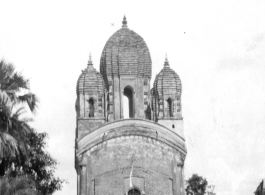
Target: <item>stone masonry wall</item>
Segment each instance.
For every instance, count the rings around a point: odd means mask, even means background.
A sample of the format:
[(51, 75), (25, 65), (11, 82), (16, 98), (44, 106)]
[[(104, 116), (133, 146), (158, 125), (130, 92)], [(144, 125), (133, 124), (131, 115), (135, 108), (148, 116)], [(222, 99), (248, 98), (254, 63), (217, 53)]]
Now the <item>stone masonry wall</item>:
[(96, 129), (103, 125), (105, 122), (105, 120), (103, 119), (96, 119), (92, 118), (88, 119), (89, 118), (85, 119), (78, 119), (77, 123), (78, 129), (78, 138), (80, 138)]
[(172, 195), (172, 164), (174, 155), (178, 155), (176, 151), (169, 147), (153, 139), (148, 138), (144, 138), (140, 136), (129, 136), (127, 137), (113, 139), (105, 142), (92, 151), (88, 151), (91, 157), (91, 164), (90, 170), (92, 170), (92, 180), (87, 182), (89, 182), (90, 190), (89, 188), (90, 194), (105, 195), (122, 195), (127, 193), (129, 184), (128, 183), (130, 177), (137, 178), (142, 178), (144, 182), (144, 189), (135, 182), (133, 184), (146, 194), (167, 195)]

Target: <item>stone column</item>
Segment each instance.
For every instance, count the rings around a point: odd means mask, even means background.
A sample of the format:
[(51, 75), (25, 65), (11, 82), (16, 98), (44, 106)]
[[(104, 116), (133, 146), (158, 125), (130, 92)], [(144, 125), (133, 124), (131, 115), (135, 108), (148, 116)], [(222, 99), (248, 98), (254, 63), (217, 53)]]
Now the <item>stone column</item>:
[[(107, 109), (108, 115), (107, 121), (110, 122), (114, 120), (114, 105), (113, 107), (114, 97), (113, 99), (114, 95), (113, 86), (113, 81), (111, 80), (110, 79), (108, 83), (109, 87), (109, 92), (108, 94), (109, 98), (107, 107), (108, 107), (110, 108), (107, 108)], [(107, 101), (107, 96), (106, 99)]]
[(183, 163), (179, 161), (178, 157), (176, 155), (173, 160), (172, 169), (173, 169), (173, 173), (172, 177), (173, 181), (173, 195), (184, 195), (183, 182), (183, 176), (182, 172), (183, 168)]
[(121, 96), (120, 91), (120, 81), (118, 77), (116, 76), (114, 76), (113, 81), (113, 92), (114, 100), (113, 104), (114, 110), (114, 120), (118, 120), (121, 119), (120, 112), (121, 105), (120, 96)]
[(93, 173), (92, 167), (91, 164), (92, 163), (91, 160), (91, 156), (89, 156), (91, 155), (87, 156), (87, 164), (86, 168), (87, 174), (86, 182), (87, 190), (87, 195), (90, 195), (91, 191), (93, 188), (92, 184), (94, 183), (92, 182), (94, 178)]
[(80, 169), (80, 173), (79, 171), (80, 176), (79, 181), (79, 195), (87, 195), (87, 156), (83, 156), (83, 157), (80, 163), (79, 162)]
[(123, 103), (124, 97), (124, 89), (122, 90), (121, 88), (121, 95), (122, 93), (121, 97), (120, 102), (121, 100), (121, 119), (124, 119), (124, 101)]
[(133, 89), (132, 92), (132, 98), (131, 96), (132, 100), (132, 108), (133, 118), (138, 118), (139, 116), (140, 111), (139, 110), (137, 107), (138, 102), (136, 102), (137, 100), (136, 93), (137, 95), (136, 91), (137, 92), (136, 90), (138, 89)]
[(163, 118), (164, 116), (164, 106), (163, 105), (164, 103), (162, 98), (164, 97), (160, 96), (159, 95), (158, 102), (158, 116), (159, 118)]
[(80, 195), (80, 170), (78, 170), (77, 173), (77, 195)]
[(86, 194), (87, 190), (87, 180), (86, 182), (87, 178), (87, 174), (86, 165), (81, 165), (80, 168), (81, 169), (80, 172), (80, 195), (88, 195)]
[(178, 175), (178, 180), (177, 185), (178, 183), (178, 189), (179, 189), (178, 191), (180, 195), (184, 195), (185, 193), (184, 194), (183, 176), (183, 163), (179, 163), (178, 165), (177, 163)]
[(184, 174), (184, 162), (181, 166), (181, 192), (183, 195), (187, 192), (185, 192), (185, 187)]

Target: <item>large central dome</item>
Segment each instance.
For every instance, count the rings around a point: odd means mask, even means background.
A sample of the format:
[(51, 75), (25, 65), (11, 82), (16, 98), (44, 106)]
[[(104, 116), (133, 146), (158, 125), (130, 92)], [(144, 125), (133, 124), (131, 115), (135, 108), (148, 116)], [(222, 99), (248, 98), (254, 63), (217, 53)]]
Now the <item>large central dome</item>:
[(127, 28), (127, 22), (125, 16), (123, 20), (123, 25), (121, 29), (116, 32), (110, 37), (105, 46), (102, 53), (101, 58), (100, 67), (100, 71), (104, 78), (104, 79), (108, 80), (109, 77), (116, 75), (125, 75), (127, 76), (132, 75), (140, 77), (144, 77), (151, 78), (151, 59), (150, 55), (149, 50), (143, 38), (133, 31)]

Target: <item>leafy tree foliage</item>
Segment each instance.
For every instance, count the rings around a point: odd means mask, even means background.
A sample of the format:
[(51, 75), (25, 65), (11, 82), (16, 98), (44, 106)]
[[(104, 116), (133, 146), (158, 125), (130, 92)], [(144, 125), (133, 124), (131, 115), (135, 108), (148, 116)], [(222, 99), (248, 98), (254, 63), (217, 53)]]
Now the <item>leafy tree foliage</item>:
[[(29, 81), (23, 77), (20, 73), (15, 72), (13, 64), (8, 64), (3, 61), (0, 61), (0, 177), (1, 175), (0, 184), (1, 190), (6, 190), (6, 192), (1, 194), (35, 194), (46, 195), (51, 194), (55, 191), (61, 189), (64, 180), (54, 177), (54, 172), (57, 164), (56, 160), (51, 157), (49, 153), (45, 150), (46, 144), (45, 140), (48, 134), (44, 133), (36, 133), (27, 123), (30, 119), (21, 117), (25, 110), (25, 105), (27, 105), (31, 112), (35, 113), (38, 103), (37, 97), (31, 93), (22, 93), (23, 89), (27, 91), (29, 88)], [(12, 184), (11, 187), (8, 183)]]
[(215, 186), (213, 185), (209, 185), (208, 184), (207, 189), (206, 191), (207, 195), (216, 195), (216, 193), (214, 191)]
[(19, 103), (23, 102), (27, 103), (31, 111), (35, 112), (37, 107), (38, 99), (35, 94), (29, 93), (25, 93), (21, 95), (18, 95), (21, 90), (24, 89), (29, 89), (29, 80), (24, 78), (22, 74), (17, 72), (15, 72), (15, 68), (12, 64), (8, 63), (4, 63), (6, 62), (2, 60), (0, 62), (0, 87), (1, 93), (5, 95), (11, 101), (17, 103)]
[(46, 146), (45, 140), (48, 134), (44, 133), (36, 133), (34, 130), (28, 137), (28, 141), (30, 148), (27, 156), (23, 155), (19, 156), (16, 160), (11, 162), (13, 167), (12, 175), (15, 176), (23, 174), (32, 176), (32, 177), (35, 182), (37, 191), (41, 194), (44, 195), (52, 194), (54, 192), (61, 189), (62, 185), (65, 181), (55, 177), (54, 176), (55, 168), (56, 170), (57, 161), (51, 157), (49, 153), (45, 150)]
[(37, 107), (38, 101), (37, 97), (31, 93), (26, 93), (21, 95), (17, 95), (23, 90), (29, 90), (29, 81), (23, 77), (20, 73), (15, 72), (14, 65), (6, 63), (2, 60), (0, 63), (0, 164), (3, 159), (12, 158), (16, 156), (21, 152), (25, 153), (27, 150), (27, 145), (25, 145), (25, 138), (27, 134), (31, 132), (31, 128), (27, 125), (27, 119), (19, 119), (19, 117), (24, 110), (23, 103), (26, 103), (31, 111), (35, 112)]
[(197, 174), (193, 174), (191, 178), (190, 178), (185, 182), (187, 182), (186, 193), (188, 195), (204, 195), (206, 192), (207, 185), (208, 183), (206, 179), (202, 177)]
[(34, 180), (29, 176), (27, 175), (19, 175), (21, 176), (13, 177), (5, 176), (1, 178), (0, 179), (0, 194), (3, 195), (39, 195), (39, 194), (36, 189)]

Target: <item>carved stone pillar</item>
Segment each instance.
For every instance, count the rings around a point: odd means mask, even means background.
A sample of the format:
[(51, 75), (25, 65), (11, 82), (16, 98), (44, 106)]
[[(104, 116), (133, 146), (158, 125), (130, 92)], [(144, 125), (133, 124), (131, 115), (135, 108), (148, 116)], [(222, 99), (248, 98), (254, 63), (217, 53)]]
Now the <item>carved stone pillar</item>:
[(178, 191), (180, 195), (184, 195), (183, 182), (183, 163), (179, 163), (178, 165), (177, 163), (178, 175), (177, 185), (178, 187)]
[(180, 190), (182, 195), (186, 194), (185, 193), (185, 189), (184, 176), (184, 163), (180, 165), (181, 169), (181, 189)]
[(172, 109), (173, 117), (175, 117), (177, 116), (177, 100), (173, 100), (172, 105), (172, 107), (173, 111)]
[(164, 109), (162, 95), (160, 98), (159, 96), (158, 103), (158, 113), (159, 111), (158, 116), (159, 118), (163, 118), (164, 116)]
[(87, 188), (86, 189), (87, 185), (86, 182), (87, 184), (86, 178), (87, 180), (86, 176), (87, 174), (86, 170), (86, 166), (85, 165), (81, 165), (83, 166), (80, 166), (80, 170), (81, 168), (80, 173), (80, 195), (88, 195), (86, 194)]
[(177, 156), (175, 156), (173, 160), (172, 168), (173, 170), (173, 195), (184, 195), (183, 182), (183, 162), (180, 162)]
[(80, 195), (80, 171), (78, 168), (77, 175), (77, 195)]
[(86, 182), (87, 188), (87, 195), (90, 195), (92, 191), (94, 186), (92, 186), (94, 177), (91, 164), (92, 163), (91, 161), (91, 157), (89, 154), (87, 157), (87, 164), (86, 168), (87, 174)]
[(80, 168), (80, 176), (79, 183), (80, 185), (79, 190), (80, 188), (79, 193), (80, 191), (79, 195), (87, 195), (87, 159), (85, 155), (82, 160), (79, 164)]
[(111, 81), (108, 82), (109, 87), (108, 100), (108, 122), (110, 122), (114, 120), (114, 105), (113, 107), (114, 99), (114, 95), (113, 86), (113, 82)]

